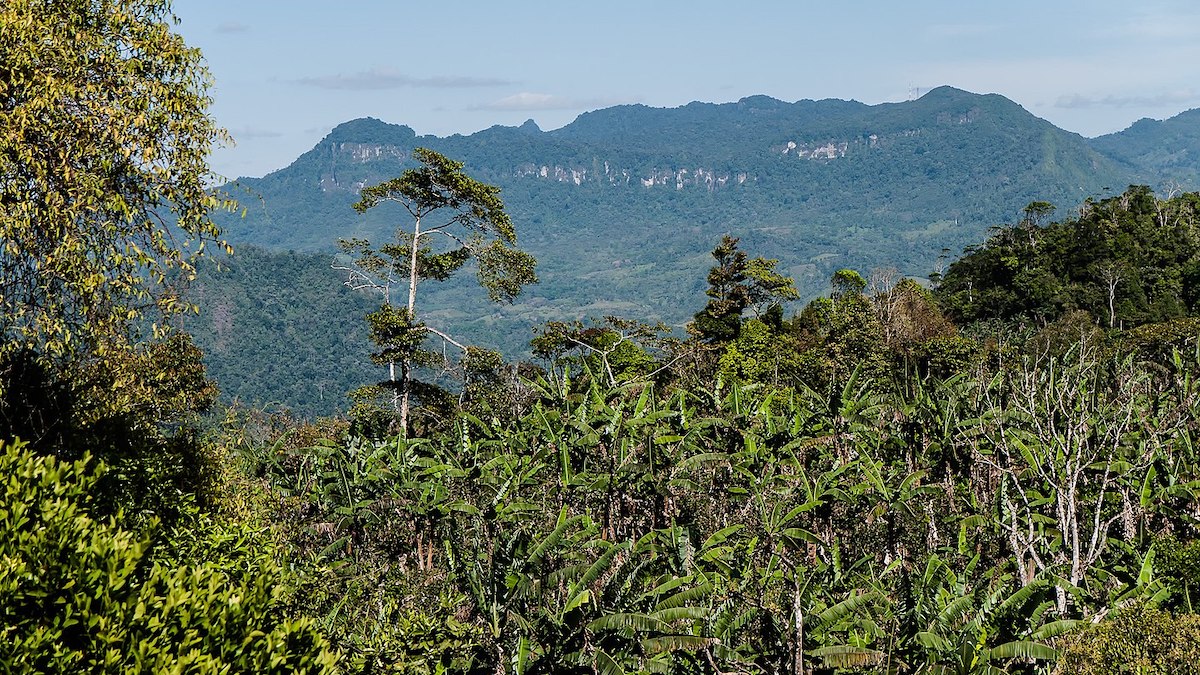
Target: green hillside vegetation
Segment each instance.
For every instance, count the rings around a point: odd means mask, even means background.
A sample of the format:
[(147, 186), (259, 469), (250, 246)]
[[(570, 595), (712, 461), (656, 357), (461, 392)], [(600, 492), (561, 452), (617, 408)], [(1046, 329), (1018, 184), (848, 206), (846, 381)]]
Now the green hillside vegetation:
[(199, 315), (181, 317), (180, 325), (197, 336), (204, 348), (208, 376), (219, 383), (224, 401), (251, 404), (274, 412), (283, 409), (312, 417), (348, 408), (346, 393), (360, 384), (384, 378), (383, 370), (370, 362), (367, 326), (361, 318), (378, 305), (371, 297), (346, 287), (342, 276), (331, 268), (332, 257), (290, 252), (275, 253), (250, 246), (239, 247), (234, 256), (221, 256), (201, 262), (198, 279), (189, 286), (189, 296), (202, 310)]
[(1200, 248), (1200, 202), (1193, 193), (1159, 201), (1147, 187), (1135, 187), (1118, 196), (1083, 203), (1075, 217), (1039, 226), (1054, 208), (1045, 202), (1031, 204), (1019, 226), (1000, 229), (983, 246), (967, 248), (967, 254), (950, 266), (936, 290), (940, 300), (957, 321), (1024, 319), (1042, 325), (1081, 311), (1110, 327), (1128, 327), (1180, 318), (1194, 313), (1200, 300), (1200, 267), (1196, 263)]
[(1188, 189), (1195, 189), (1200, 179), (1200, 161), (1200, 110), (1190, 110), (1166, 120), (1141, 119), (1122, 132), (1098, 137), (1088, 142), (1097, 150), (1141, 172), (1143, 181), (1163, 181), (1177, 184)]
[[(834, 269), (818, 293), (802, 294), (787, 264), (735, 229), (706, 243), (678, 327), (631, 315), (555, 319), (520, 334), (534, 360), (517, 363), (443, 333), (431, 282), (475, 272), (489, 300), (512, 300), (536, 275), (496, 187), (435, 150), (415, 150), (410, 168), (358, 192), (364, 212), (391, 200), (392, 237), (346, 241), (342, 255), (311, 268), (302, 255), (244, 247), (232, 257), (211, 217), (225, 205), (206, 191), (208, 150), (215, 139), (202, 58), (175, 34), (166, 3), (15, 0), (0, 8), (0, 234), (0, 671), (19, 673), (471, 673), (896, 675), (1194, 673), (1200, 642), (1200, 442), (1199, 193), (1156, 196), (1147, 187), (1084, 202), (1078, 213), (1054, 221), (1050, 203), (1028, 201), (1019, 224), (999, 228), (928, 286), (895, 270)], [(388, 385), (346, 414), (302, 422), (268, 405), (222, 405), (186, 326), (210, 329), (232, 382), (277, 387), (297, 371), (314, 392), (333, 386), (332, 370)], [(197, 272), (191, 295), (211, 309), (194, 319), (175, 286)], [(769, 117), (790, 104), (749, 98), (750, 112)], [(602, 114), (574, 129), (584, 136), (613, 123)], [(443, 249), (420, 236), (454, 232)]]
[[(1103, 200), (1128, 183), (1189, 185), (1190, 154), (1169, 167), (1154, 168), (1129, 158), (1138, 142), (1138, 127), (1091, 142), (1040, 120), (1005, 98), (941, 87), (913, 101), (872, 106), (839, 100), (784, 102), (760, 96), (726, 104), (693, 103), (673, 110), (626, 105), (587, 113), (562, 129), (544, 132), (533, 125), (492, 128), (469, 136), (419, 137), (409, 128), (366, 118), (344, 123), (291, 165), (260, 179), (244, 179), (226, 188), (246, 212), (216, 215), (229, 240), (241, 249), (250, 244), (273, 252), (296, 251), (296, 258), (278, 259), (286, 267), (304, 264), (314, 281), (330, 264), (338, 238), (389, 240), (404, 214), (383, 205), (360, 216), (351, 208), (362, 186), (383, 182), (412, 167), (411, 151), (420, 145), (463, 161), (470, 175), (502, 188), (501, 197), (519, 231), (519, 245), (538, 259), (539, 285), (529, 288), (513, 306), (495, 307), (472, 289), (469, 272), (433, 289), (426, 306), (443, 330), (463, 341), (501, 351), (510, 359), (527, 358), (528, 330), (545, 323), (615, 315), (672, 326), (679, 334), (703, 298), (709, 249), (725, 234), (736, 234), (747, 249), (775, 259), (806, 301), (824, 293), (829, 276), (845, 266), (863, 270), (894, 268), (904, 275), (923, 279), (947, 264), (947, 256), (986, 239), (990, 226), (1018, 221), (1020, 205), (1043, 199), (1069, 210), (1088, 200)], [(226, 373), (245, 369), (223, 363), (206, 316), (193, 326), (217, 382), (246, 401), (277, 402), (303, 415), (333, 413), (342, 400), (304, 394), (304, 383), (320, 365), (303, 361), (311, 349), (301, 349), (297, 377), (285, 372), (275, 388), (246, 388)], [(313, 315), (335, 313), (349, 324), (359, 313), (304, 298), (312, 289), (297, 289)], [(231, 295), (220, 306), (256, 292), (206, 280), (200, 285), (225, 288)], [(1196, 124), (1185, 114), (1161, 124), (1185, 134)], [(273, 339), (285, 342), (297, 328), (288, 323)], [(248, 316), (232, 328), (260, 331)], [(277, 325), (277, 313), (261, 320)]]

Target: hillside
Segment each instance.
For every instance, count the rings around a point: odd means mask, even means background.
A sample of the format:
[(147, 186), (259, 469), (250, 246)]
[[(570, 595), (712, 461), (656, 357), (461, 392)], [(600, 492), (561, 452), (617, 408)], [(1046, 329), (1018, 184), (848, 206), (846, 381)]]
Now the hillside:
[[(946, 244), (973, 242), (987, 227), (1011, 217), (1022, 201), (1036, 197), (1069, 205), (1127, 177), (1125, 170), (1093, 151), (1083, 138), (1056, 128), (999, 95), (980, 96), (942, 86), (915, 101), (872, 106), (836, 100), (787, 103), (760, 96), (726, 104), (693, 103), (673, 110), (625, 105), (584, 114), (562, 129), (543, 133), (533, 125), (492, 128), (469, 136), (419, 137), (410, 129), (367, 118), (345, 123), (286, 168), (259, 179), (241, 179), (232, 191), (248, 210), (245, 220), (224, 222), (234, 241), (285, 249), (324, 250), (345, 233), (386, 233), (384, 222), (357, 218), (348, 208), (361, 185), (393, 177), (408, 165), (411, 148), (424, 146), (464, 161), (470, 174), (504, 188), (509, 209), (531, 243), (566, 227), (575, 235), (613, 222), (697, 225), (710, 232), (768, 227), (774, 233), (781, 256), (796, 263), (830, 252), (840, 254), (869, 249), (854, 240), (887, 239), (900, 232), (919, 249), (908, 262), (922, 266)], [(639, 227), (620, 231), (633, 240), (646, 233)]]
[(1195, 189), (1200, 183), (1200, 109), (1193, 109), (1162, 121), (1147, 119), (1140, 120), (1121, 132), (1098, 137), (1089, 141), (1092, 147), (1138, 172), (1149, 183), (1177, 184), (1185, 189)]
[[(839, 100), (784, 102), (760, 95), (725, 104), (693, 103), (672, 110), (624, 105), (587, 113), (563, 128), (544, 132), (531, 122), (519, 127), (495, 127), (467, 136), (417, 136), (410, 128), (365, 118), (342, 124), (289, 166), (261, 178), (240, 180), (226, 188), (245, 208), (245, 217), (230, 217), (221, 222), (234, 246), (255, 245), (271, 251), (297, 251), (294, 264), (310, 264), (314, 278), (335, 288), (341, 281), (328, 267), (338, 237), (388, 238), (403, 214), (378, 208), (361, 217), (350, 208), (362, 186), (391, 178), (411, 166), (410, 150), (423, 145), (465, 162), (469, 175), (499, 186), (524, 248), (538, 258), (541, 282), (511, 307), (490, 306), (480, 291), (459, 280), (422, 299), (430, 320), (458, 337), (521, 356), (532, 327), (554, 319), (618, 315), (681, 326), (701, 305), (710, 249), (724, 232), (739, 236), (746, 250), (780, 260), (779, 271), (794, 278), (803, 298), (822, 294), (836, 269), (894, 267), (908, 275), (924, 277), (967, 246), (984, 240), (989, 227), (1016, 220), (1023, 205), (1038, 198), (1068, 210), (1089, 197), (1147, 179), (1147, 171), (1134, 166), (1131, 135), (1094, 142), (1057, 128), (1005, 98), (940, 87), (913, 101), (875, 105)], [(262, 317), (244, 314), (233, 331), (296, 330), (266, 308)], [(209, 313), (192, 325), (201, 345), (212, 354), (215, 325)], [(312, 307), (348, 325), (362, 318), (359, 306)], [(1124, 152), (1117, 161), (1097, 150), (1102, 147)], [(285, 386), (289, 390), (303, 389), (303, 379)]]

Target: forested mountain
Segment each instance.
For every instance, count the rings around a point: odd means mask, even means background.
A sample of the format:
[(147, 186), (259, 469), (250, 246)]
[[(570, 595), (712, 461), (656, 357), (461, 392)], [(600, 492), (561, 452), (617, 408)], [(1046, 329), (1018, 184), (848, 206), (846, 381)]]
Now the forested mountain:
[(203, 275), (190, 289), (193, 301), (203, 309), (201, 316), (186, 325), (202, 336), (208, 374), (219, 383), (223, 397), (229, 401), (251, 402), (273, 409), (281, 407), (308, 414), (345, 409), (346, 392), (355, 386), (380, 378), (379, 371), (370, 361), (367, 328), (362, 317), (377, 306), (373, 299), (341, 285), (328, 267), (327, 257), (285, 252), (275, 253), (252, 247), (240, 247), (236, 255), (222, 260), (220, 271), (213, 265), (202, 267)]
[(468, 136), (419, 137), (409, 128), (364, 118), (341, 125), (291, 165), (260, 179), (242, 179), (230, 188), (247, 213), (223, 223), (233, 241), (286, 249), (329, 250), (338, 236), (390, 234), (386, 216), (358, 219), (348, 208), (362, 186), (389, 178), (411, 165), (410, 150), (421, 145), (464, 161), (469, 174), (503, 188), (506, 204), (536, 254), (549, 265), (559, 247), (554, 240), (566, 236), (591, 256), (606, 257), (603, 251), (584, 248), (598, 239), (626, 244), (655, 241), (654, 226), (671, 226), (675, 240), (692, 230), (704, 236), (699, 248), (681, 248), (700, 254), (710, 246), (712, 234), (730, 229), (759, 230), (768, 254), (780, 254), (789, 268), (832, 256), (867, 256), (896, 264), (925, 266), (945, 247), (975, 242), (986, 228), (1013, 217), (1013, 206), (1037, 198), (1072, 206), (1107, 186), (1121, 188), (1132, 174), (1090, 148), (1085, 139), (1052, 126), (999, 95), (976, 95), (942, 86), (914, 101), (873, 106), (837, 100), (788, 103), (761, 96), (726, 104), (693, 103), (676, 109), (623, 106), (587, 113), (562, 129), (542, 133), (532, 122), (518, 128), (496, 127)]
[[(760, 95), (725, 104), (694, 103), (669, 110), (630, 104), (587, 113), (563, 128), (545, 133), (532, 123), (443, 138), (416, 135), (412, 129), (366, 118), (342, 124), (289, 166), (261, 178), (240, 180), (226, 188), (244, 209), (220, 222), (236, 247), (301, 252), (285, 258), (254, 256), (266, 277), (285, 278), (291, 271), (270, 272), (275, 260), (292, 271), (309, 266), (308, 280), (290, 292), (295, 303), (329, 292), (344, 280), (328, 269), (337, 238), (359, 236), (386, 241), (405, 214), (381, 208), (359, 216), (351, 207), (362, 187), (394, 177), (412, 165), (411, 150), (424, 146), (465, 162), (468, 174), (500, 187), (522, 247), (538, 258), (540, 281), (512, 306), (497, 307), (460, 282), (439, 286), (423, 303), (444, 328), (464, 340), (522, 356), (532, 327), (550, 320), (616, 315), (680, 326), (704, 303), (702, 282), (710, 250), (723, 233), (736, 233), (747, 248), (779, 261), (779, 272), (794, 278), (802, 298), (823, 294), (834, 270), (894, 267), (908, 276), (926, 277), (967, 246), (984, 241), (989, 227), (1017, 220), (1021, 206), (1039, 199), (1058, 205), (1062, 216), (1088, 198), (1115, 194), (1131, 183), (1195, 182), (1196, 154), (1181, 150), (1168, 162), (1157, 148), (1200, 127), (1196, 114), (1158, 123), (1141, 122), (1124, 132), (1092, 141), (1054, 127), (1005, 98), (940, 87), (913, 101), (876, 105), (836, 100), (784, 102)], [(243, 365), (223, 363), (219, 343), (230, 335), (273, 334), (279, 342), (300, 331), (268, 302), (248, 300), (263, 288), (234, 289), (234, 280), (204, 276), (203, 316), (189, 324), (225, 391), (241, 390)], [(312, 305), (308, 313), (348, 326), (361, 319), (361, 304)], [(306, 392), (310, 366), (300, 364), (273, 377), (281, 391)], [(319, 411), (319, 394), (307, 400), (261, 391), (256, 400), (275, 400), (308, 412)], [(218, 337), (213, 307), (236, 305), (238, 296), (248, 302)], [(343, 362), (357, 345), (335, 343), (319, 350)], [(231, 295), (213, 305), (216, 287)]]
[(1195, 189), (1200, 179), (1200, 109), (1193, 109), (1166, 120), (1141, 119), (1123, 131), (1090, 140), (1092, 147), (1138, 171), (1143, 178), (1140, 182), (1151, 183), (1155, 182), (1178, 183), (1185, 189)]

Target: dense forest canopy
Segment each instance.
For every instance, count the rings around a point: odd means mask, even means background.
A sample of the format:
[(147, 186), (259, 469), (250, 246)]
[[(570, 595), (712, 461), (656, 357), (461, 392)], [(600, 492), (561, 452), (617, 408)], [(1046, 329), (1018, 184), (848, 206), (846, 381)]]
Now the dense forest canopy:
[(968, 248), (965, 256), (951, 265), (938, 284), (938, 295), (952, 316), (960, 321), (1025, 319), (1045, 324), (1073, 311), (1085, 311), (1111, 328), (1118, 325), (1131, 327), (1183, 317), (1194, 313), (1200, 300), (1200, 270), (1196, 261), (1200, 246), (1200, 203), (1195, 193), (1169, 196), (1166, 200), (1157, 199), (1148, 187), (1141, 186), (1102, 200), (1085, 200), (1075, 216), (1051, 223), (1041, 223), (1054, 208), (1045, 202), (1030, 204), (1019, 226), (999, 229), (984, 245)]
[[(367, 363), (396, 365), (381, 397), (363, 397), (348, 415), (305, 421), (250, 405), (222, 405), (179, 315), (188, 311), (173, 285), (191, 274), (202, 246), (224, 248), (211, 214), (223, 205), (204, 190), (208, 146), (222, 136), (208, 115), (208, 78), (199, 55), (175, 35), (169, 3), (152, 0), (13, 1), (0, 14), (0, 217), (0, 290), (0, 666), (10, 672), (533, 673), (847, 673), (1193, 673), (1200, 658), (1196, 579), (1200, 578), (1200, 317), (1200, 195), (1135, 186), (1116, 196), (1087, 199), (1063, 218), (1049, 201), (1026, 202), (1022, 219), (969, 250), (929, 284), (888, 268), (831, 270), (824, 291), (804, 303), (787, 268), (735, 231), (714, 238), (682, 328), (622, 314), (535, 323), (527, 360), (518, 362), (441, 331), (416, 283), (448, 278), (474, 258), (484, 290), (508, 300), (537, 277), (496, 187), (436, 150), (417, 150), (418, 166), (359, 191), (361, 209), (402, 201), (413, 225), (386, 244), (351, 239), (335, 264), (351, 283), (322, 285), (289, 255), (250, 250), (225, 261), (231, 274), (264, 291), (243, 304), (273, 304), (310, 325), (307, 343), (219, 337), (224, 352), (253, 351), (253, 377), (268, 382), (296, 364), (301, 343), (318, 359), (335, 340), (359, 341), (358, 355), (306, 371), (312, 388), (342, 396), (322, 370), (343, 369), (370, 386), (381, 378)], [(299, 294), (256, 262), (287, 258), (322, 303), (352, 305), (356, 320), (307, 315)], [(194, 298), (230, 316), (246, 310), (207, 282)], [(560, 135), (587, 137), (608, 123), (601, 114)], [(772, 116), (779, 103), (748, 98), (740, 104)], [(421, 241), (437, 231), (454, 232), (442, 248)], [(382, 290), (383, 307), (353, 290)]]

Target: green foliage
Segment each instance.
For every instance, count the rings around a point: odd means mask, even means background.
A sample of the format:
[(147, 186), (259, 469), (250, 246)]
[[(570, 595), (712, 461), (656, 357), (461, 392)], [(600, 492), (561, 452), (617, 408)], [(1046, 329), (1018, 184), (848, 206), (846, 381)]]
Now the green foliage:
[(144, 343), (118, 353), (109, 352), (103, 361), (89, 361), (70, 372), (58, 372), (33, 352), (21, 351), (0, 359), (0, 440), (26, 438), (34, 451), (75, 461), (87, 450), (112, 468), (104, 477), (103, 499), (97, 506), (110, 514), (124, 507), (134, 520), (154, 516), (170, 525), (180, 514), (181, 495), (203, 495), (207, 482), (208, 459), (201, 447), (197, 426), (200, 417), (214, 402), (216, 392), (201, 363), (201, 354), (185, 333), (177, 333), (164, 340)]
[(726, 234), (711, 254), (718, 264), (710, 269), (707, 279), (709, 287), (705, 294), (710, 298), (705, 308), (695, 315), (688, 329), (701, 339), (710, 344), (722, 344), (737, 338), (741, 328), (742, 314), (748, 309), (753, 309), (756, 314), (764, 310), (766, 306), (799, 298), (792, 279), (779, 274), (774, 270), (779, 261), (760, 258), (749, 259), (738, 247), (739, 239)]
[(0, 662), (6, 670), (25, 672), (124, 672), (219, 673), (223, 672), (310, 673), (333, 672), (334, 658), (311, 623), (282, 617), (279, 604), (279, 572), (266, 558), (247, 556), (250, 568), (244, 572), (203, 563), (170, 567), (155, 560), (149, 541), (123, 528), (116, 518), (95, 518), (90, 507), (100, 474), (89, 468), (87, 458), (69, 464), (33, 454), (20, 443), (4, 443), (0, 457), (0, 476), (4, 476), (0, 500), (0, 633)]
[(189, 296), (201, 307), (199, 315), (185, 317), (182, 323), (203, 351), (207, 373), (220, 385), (222, 401), (312, 418), (347, 411), (346, 393), (365, 382), (378, 382), (388, 373), (370, 361), (371, 344), (362, 317), (379, 306), (379, 301), (343, 285), (326, 257), (289, 252), (273, 253), (243, 245), (235, 255), (201, 260)]
[(420, 675), (430, 675), (468, 671), (482, 638), (480, 629), (448, 615), (444, 607), (435, 613), (428, 613), (428, 610), (394, 609), (380, 611), (369, 619), (375, 632), (371, 633), (360, 629), (337, 640), (349, 651), (344, 668), (351, 673), (388, 673)]
[(790, 352), (785, 348), (781, 349), (782, 342), (777, 332), (773, 331), (767, 324), (757, 319), (749, 319), (742, 324), (738, 337), (727, 345), (721, 354), (718, 363), (718, 372), (723, 381), (744, 383), (757, 382), (779, 384), (784, 381), (790, 381), (794, 364), (789, 361)]
[[(95, 491), (94, 516), (100, 521), (125, 509), (129, 525), (138, 530), (159, 518), (168, 529), (185, 516), (191, 500), (205, 500), (207, 460), (198, 443), (197, 420), (212, 404), (217, 391), (206, 377), (199, 352), (185, 332), (171, 330), (188, 307), (176, 288), (194, 275), (196, 262), (208, 244), (226, 248), (210, 215), (228, 204), (210, 191), (209, 151), (226, 137), (208, 114), (210, 78), (199, 51), (188, 47), (176, 32), (169, 2), (154, 0), (64, 1), (21, 0), (0, 7), (0, 273), (0, 442), (23, 438), (35, 452), (70, 462), (89, 453), (110, 467)], [(120, 544), (112, 555), (139, 554), (136, 546)]]
[(156, 0), (123, 0), (119, 2), (22, 0), (6, 3), (0, 13), (0, 164), (0, 270), (0, 356), (30, 348), (51, 361), (86, 358), (120, 350), (126, 333), (150, 305), (169, 315), (185, 307), (164, 285), (179, 270), (190, 274), (194, 258), (179, 244), (195, 244), (194, 254), (217, 239), (218, 231), (208, 216), (221, 203), (207, 191), (209, 149), (226, 137), (207, 114), (209, 77), (200, 55), (173, 32), (169, 3)]
[(1181, 541), (1174, 537), (1164, 537), (1155, 541), (1156, 555), (1153, 560), (1155, 573), (1165, 579), (1173, 592), (1172, 605), (1191, 613), (1200, 601), (1199, 588), (1195, 587), (1196, 580), (1200, 578), (1200, 540)]
[(1060, 646), (1061, 655), (1055, 673), (1078, 675), (1105, 675), (1123, 673), (1143, 673), (1147, 675), (1170, 675), (1193, 672), (1200, 661), (1200, 615), (1190, 614), (1174, 615), (1142, 604), (1121, 610), (1115, 618), (1084, 628), (1064, 637)]
[(1161, 363), (1166, 363), (1170, 361), (1173, 353), (1178, 352), (1188, 354), (1195, 352), (1200, 341), (1200, 318), (1189, 317), (1142, 325), (1122, 333), (1119, 337), (1118, 349), (1129, 352), (1144, 360)]
[(940, 557), (933, 555), (913, 578), (906, 603), (895, 608), (899, 633), (896, 647), (889, 657), (917, 671), (953, 675), (989, 674), (1001, 672), (1004, 665), (1016, 662), (1054, 661), (1058, 655), (1048, 641), (1075, 626), (1075, 621), (1048, 622), (1044, 603), (1050, 587), (1043, 579), (1015, 586), (1010, 578), (989, 579), (989, 587), (972, 587), (970, 576), (978, 559), (968, 561), (961, 577)]
[(548, 361), (551, 376), (558, 381), (566, 380), (571, 366), (582, 366), (576, 385), (585, 388), (589, 386), (588, 375), (599, 377), (609, 386), (647, 379), (661, 371), (660, 360), (677, 346), (677, 341), (668, 337), (669, 328), (662, 324), (652, 326), (637, 321), (610, 316), (601, 321), (549, 322), (535, 331), (539, 334), (530, 342), (534, 355)]
[[(270, 456), (256, 471), (294, 504), (281, 516), (299, 553), (335, 571), (312, 582), (331, 599), (315, 607), (340, 645), (373, 645), (371, 654), (403, 654), (418, 633), (389, 632), (382, 617), (419, 617), (453, 669), (665, 671), (842, 668), (969, 673), (1022, 672), (1056, 658), (1050, 641), (1081, 619), (1139, 600), (1161, 601), (1186, 573), (1184, 556), (1146, 553), (1156, 528), (1193, 532), (1194, 468), (1189, 424), (1200, 402), (1184, 368), (1159, 378), (1085, 345), (1058, 357), (1035, 355), (997, 371), (973, 370), (944, 379), (922, 376), (898, 388), (860, 368), (835, 390), (725, 383), (706, 389), (656, 388), (644, 379), (615, 384), (599, 376), (524, 381), (538, 399), (508, 415), (461, 416), (453, 431), (420, 439), (327, 442)], [(750, 319), (731, 348), (773, 339), (769, 324)], [(605, 330), (594, 326), (596, 345), (605, 344)]]
[(831, 293), (829, 298), (819, 298), (811, 302), (791, 322), (789, 328), (799, 353), (799, 379), (810, 386), (823, 390), (841, 386), (854, 370), (865, 369), (874, 375), (883, 373), (888, 364), (884, 341), (883, 325), (870, 297), (865, 294), (866, 282), (856, 271), (845, 269), (837, 272), (831, 279)]
[(1200, 251), (1200, 202), (1194, 193), (1160, 200), (1145, 186), (1132, 186), (1122, 195), (1084, 202), (1077, 217), (1044, 225), (1040, 222), (1050, 212), (1044, 207), (1017, 225), (1000, 229), (981, 247), (969, 247), (964, 257), (952, 264), (936, 290), (939, 301), (953, 318), (962, 322), (990, 319), (1023, 320), (1045, 325), (1073, 311), (1085, 311), (1109, 327), (1128, 327), (1180, 318), (1187, 314), (1194, 291), (1191, 270)]

